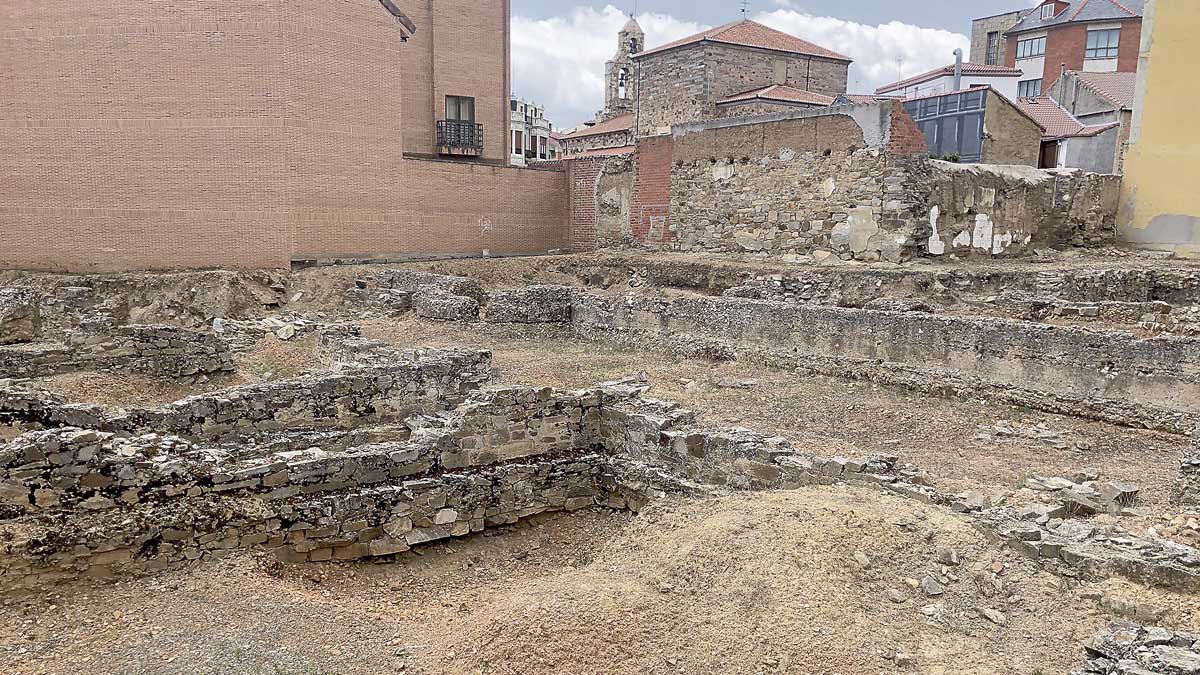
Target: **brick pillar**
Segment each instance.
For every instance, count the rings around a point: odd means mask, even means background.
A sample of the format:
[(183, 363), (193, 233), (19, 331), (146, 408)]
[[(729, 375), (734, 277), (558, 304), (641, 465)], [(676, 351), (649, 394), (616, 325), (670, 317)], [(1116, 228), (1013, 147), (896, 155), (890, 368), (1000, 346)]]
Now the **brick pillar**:
[(671, 175), (673, 152), (673, 137), (669, 135), (641, 138), (636, 142), (635, 165), (635, 177), (630, 209), (631, 231), (638, 242), (654, 245), (666, 244), (670, 242), (669, 215), (671, 196)]
[(570, 246), (573, 251), (585, 251), (597, 249), (597, 233), (596, 192), (597, 180), (604, 166), (604, 157), (565, 160), (567, 170), (569, 237)]

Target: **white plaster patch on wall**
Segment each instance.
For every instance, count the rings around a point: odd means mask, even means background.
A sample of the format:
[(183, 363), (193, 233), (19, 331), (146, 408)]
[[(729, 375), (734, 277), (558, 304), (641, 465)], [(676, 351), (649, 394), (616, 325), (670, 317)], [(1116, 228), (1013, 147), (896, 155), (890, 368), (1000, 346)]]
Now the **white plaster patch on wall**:
[(993, 236), (993, 242), (992, 253), (998, 255), (1003, 253), (1013, 242), (1014, 238), (1010, 231), (1003, 234)]
[(826, 198), (830, 197), (836, 190), (836, 183), (832, 176), (825, 179), (822, 184), (822, 192)]
[(945, 243), (941, 239), (937, 224), (940, 213), (939, 206), (935, 205), (930, 212), (930, 222), (932, 229), (932, 234), (929, 239), (927, 249), (930, 254), (935, 255), (943, 255), (945, 252)]
[(985, 251), (989, 250), (993, 245), (993, 235), (994, 225), (989, 215), (985, 214), (977, 214), (972, 239), (972, 243), (974, 247)]
[(728, 180), (733, 177), (735, 168), (732, 164), (719, 164), (712, 167), (712, 176), (714, 181)]
[(971, 246), (971, 232), (968, 230), (964, 230), (952, 240), (952, 245), (957, 248), (963, 248)]
[(873, 209), (869, 207), (859, 207), (850, 210), (846, 223), (849, 225), (849, 248), (856, 253), (861, 253), (868, 250), (869, 239), (880, 231), (875, 219)]

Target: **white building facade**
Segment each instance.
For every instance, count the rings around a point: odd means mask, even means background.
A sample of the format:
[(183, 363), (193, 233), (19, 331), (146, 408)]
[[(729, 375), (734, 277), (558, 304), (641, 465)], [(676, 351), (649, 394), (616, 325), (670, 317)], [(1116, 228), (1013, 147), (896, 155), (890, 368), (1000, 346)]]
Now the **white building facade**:
[(517, 166), (525, 166), (532, 162), (544, 160), (557, 159), (561, 153), (559, 143), (552, 136), (553, 126), (544, 116), (544, 108), (513, 96), (510, 100), (510, 164)]

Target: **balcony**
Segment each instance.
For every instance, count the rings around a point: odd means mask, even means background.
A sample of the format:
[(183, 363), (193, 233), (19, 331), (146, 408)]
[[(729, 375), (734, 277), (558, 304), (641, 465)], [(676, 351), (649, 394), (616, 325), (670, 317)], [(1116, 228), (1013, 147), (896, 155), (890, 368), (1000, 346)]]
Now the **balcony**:
[(452, 120), (438, 120), (437, 125), (437, 144), (442, 154), (456, 154), (477, 155), (481, 153), (484, 146), (484, 132), (483, 125), (468, 121)]

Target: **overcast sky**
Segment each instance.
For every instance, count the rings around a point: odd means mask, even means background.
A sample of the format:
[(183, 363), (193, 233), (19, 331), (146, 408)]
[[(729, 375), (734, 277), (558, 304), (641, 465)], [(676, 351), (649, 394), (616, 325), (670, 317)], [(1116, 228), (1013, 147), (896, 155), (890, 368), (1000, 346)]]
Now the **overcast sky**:
[[(883, 84), (953, 62), (954, 48), (968, 49), (971, 19), (1036, 4), (1038, 0), (750, 0), (748, 17), (854, 58), (848, 89), (853, 93), (868, 93)], [(512, 0), (513, 89), (516, 95), (546, 106), (548, 119), (558, 128), (568, 128), (591, 118), (603, 105), (603, 66), (617, 51), (616, 34), (633, 8), (634, 0)], [(650, 47), (740, 18), (741, 0), (637, 0), (638, 17)]]

